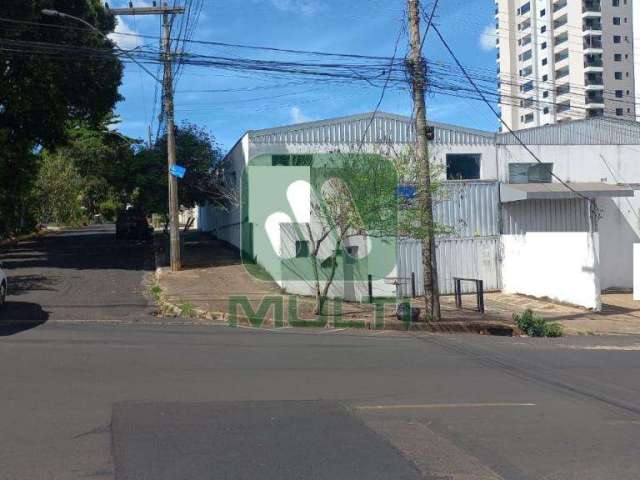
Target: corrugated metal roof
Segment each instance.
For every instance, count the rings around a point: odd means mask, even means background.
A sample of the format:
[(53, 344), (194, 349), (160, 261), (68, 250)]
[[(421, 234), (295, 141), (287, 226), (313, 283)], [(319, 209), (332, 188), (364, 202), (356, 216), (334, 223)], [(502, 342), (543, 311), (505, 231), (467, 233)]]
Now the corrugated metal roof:
[[(577, 120), (517, 131), (516, 133), (522, 142), (528, 145), (640, 145), (640, 123), (635, 121), (623, 120), (607, 117), (596, 117), (582, 120)], [(519, 144), (518, 140), (509, 132), (497, 134), (497, 145), (515, 145)]]
[[(322, 145), (351, 144), (360, 144), (364, 140), (364, 144), (381, 144), (385, 143), (400, 144), (410, 144), (415, 142), (415, 131), (412, 118), (405, 116), (382, 112), (376, 113), (372, 122), (373, 112), (355, 115), (261, 130), (249, 131), (250, 141), (255, 144), (318, 144)], [(490, 145), (495, 143), (495, 134), (490, 132), (434, 122), (428, 123), (435, 127), (435, 144)], [(371, 126), (367, 128), (370, 122)]]

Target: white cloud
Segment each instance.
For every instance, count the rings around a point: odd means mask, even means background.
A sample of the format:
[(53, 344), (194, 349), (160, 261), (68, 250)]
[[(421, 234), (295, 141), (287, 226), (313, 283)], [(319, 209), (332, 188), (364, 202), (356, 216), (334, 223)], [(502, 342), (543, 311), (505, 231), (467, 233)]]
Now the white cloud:
[(320, 10), (322, 6), (320, 0), (270, 0), (274, 7), (281, 11), (302, 13), (304, 15), (310, 15)]
[(291, 108), (290, 112), (290, 116), (292, 123), (296, 124), (310, 121), (311, 119), (303, 114), (300, 108), (296, 106), (295, 106)]
[(496, 48), (496, 33), (495, 26), (489, 24), (483, 31), (480, 38), (480, 45), (482, 49), (487, 51), (492, 50)]
[(122, 18), (118, 18), (116, 27), (114, 33), (107, 36), (121, 48), (125, 50), (130, 50), (139, 47), (143, 44), (142, 39), (136, 31), (130, 28)]

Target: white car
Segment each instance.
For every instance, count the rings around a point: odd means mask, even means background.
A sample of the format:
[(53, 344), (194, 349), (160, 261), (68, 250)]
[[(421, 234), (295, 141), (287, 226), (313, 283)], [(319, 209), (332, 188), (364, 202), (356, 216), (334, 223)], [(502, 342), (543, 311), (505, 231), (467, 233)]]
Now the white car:
[(0, 308), (4, 306), (6, 300), (8, 284), (7, 282), (7, 278), (3, 270), (3, 265), (1, 261), (0, 263)]

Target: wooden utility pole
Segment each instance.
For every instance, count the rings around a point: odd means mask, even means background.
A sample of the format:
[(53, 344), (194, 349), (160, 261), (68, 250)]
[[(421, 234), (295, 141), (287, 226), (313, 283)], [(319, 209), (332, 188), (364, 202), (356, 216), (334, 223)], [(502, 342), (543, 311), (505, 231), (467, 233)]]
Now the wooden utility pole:
[(439, 321), (441, 317), (436, 254), (433, 214), (433, 204), (431, 178), (431, 171), (428, 147), (428, 127), (426, 117), (425, 90), (427, 75), (426, 64), (421, 52), (420, 15), (420, 0), (407, 0), (411, 52), (407, 63), (411, 77), (417, 142), (416, 160), (419, 166), (420, 176), (419, 196), (418, 200), (422, 210), (422, 226), (426, 232), (422, 239), (422, 261), (424, 273), (424, 297), (427, 320)]
[(184, 13), (184, 7), (170, 7), (166, 5), (159, 7), (122, 8), (108, 10), (114, 15), (162, 15), (163, 31), (162, 41), (163, 45), (163, 60), (164, 66), (163, 89), (163, 100), (165, 112), (167, 119), (167, 146), (168, 180), (168, 193), (170, 228), (170, 265), (172, 271), (179, 271), (181, 267), (178, 192), (177, 178), (171, 173), (172, 167), (176, 165), (176, 145), (175, 136), (172, 61), (170, 38), (170, 15)]

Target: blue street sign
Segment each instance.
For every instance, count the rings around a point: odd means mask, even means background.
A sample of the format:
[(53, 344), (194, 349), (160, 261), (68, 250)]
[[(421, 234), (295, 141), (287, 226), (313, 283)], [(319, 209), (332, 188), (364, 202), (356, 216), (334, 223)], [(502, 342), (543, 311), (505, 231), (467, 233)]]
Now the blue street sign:
[(410, 185), (402, 185), (398, 187), (397, 186), (396, 193), (397, 195), (402, 198), (407, 199), (412, 199), (416, 197), (416, 188)]
[(186, 168), (181, 166), (175, 165), (174, 165), (170, 167), (170, 174), (174, 176), (175, 177), (182, 179), (185, 175), (186, 172)]

